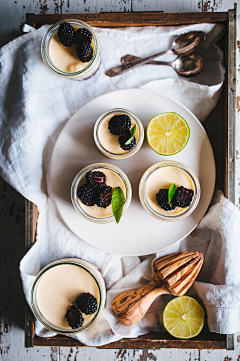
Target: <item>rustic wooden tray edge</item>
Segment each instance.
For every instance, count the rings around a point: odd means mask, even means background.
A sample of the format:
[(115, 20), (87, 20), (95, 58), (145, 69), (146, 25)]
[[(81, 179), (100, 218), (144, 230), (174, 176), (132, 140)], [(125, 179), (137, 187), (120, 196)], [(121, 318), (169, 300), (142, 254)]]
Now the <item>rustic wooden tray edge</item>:
[[(169, 13), (155, 12), (133, 13), (111, 13), (89, 14), (49, 14), (45, 15), (27, 14), (26, 19), (27, 23), (37, 28), (43, 24), (51, 24), (62, 19), (71, 18), (78, 18), (89, 23), (90, 25), (104, 27), (131, 26), (168, 25), (179, 25), (206, 22), (223, 22), (227, 24), (228, 48), (226, 53), (232, 55), (226, 64), (227, 74), (227, 79), (225, 91), (225, 115), (226, 119), (225, 128), (225, 187), (224, 185), (225, 195), (233, 202), (235, 202), (235, 163), (234, 161), (236, 152), (235, 139), (235, 84), (236, 62), (235, 46), (236, 32), (236, 10), (229, 10), (228, 12), (216, 13)], [(125, 339), (106, 345), (98, 348), (125, 348), (137, 349), (141, 348), (146, 349), (172, 348), (199, 349), (223, 349), (234, 350), (234, 335), (219, 335), (208, 331), (200, 334), (197, 338), (190, 340), (178, 340), (174, 339), (167, 333), (152, 333), (133, 339)], [(42, 338), (35, 335), (34, 324), (34, 318), (30, 308), (26, 305), (25, 326), (25, 347), (40, 346), (46, 346), (87, 347), (78, 341), (68, 337), (58, 335), (52, 338)], [(37, 220), (37, 207), (31, 202), (26, 199), (26, 251), (34, 244)]]

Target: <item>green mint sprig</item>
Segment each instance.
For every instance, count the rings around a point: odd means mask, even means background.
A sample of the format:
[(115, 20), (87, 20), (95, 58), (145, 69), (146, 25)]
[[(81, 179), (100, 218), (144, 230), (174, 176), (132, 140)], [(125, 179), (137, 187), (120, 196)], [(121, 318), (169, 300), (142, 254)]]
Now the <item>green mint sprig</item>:
[(122, 215), (123, 208), (125, 201), (125, 197), (123, 192), (121, 188), (120, 187), (116, 187), (113, 192), (111, 201), (113, 213), (116, 221), (118, 224)]
[(132, 139), (133, 139), (136, 132), (136, 124), (131, 128), (130, 133), (130, 137), (125, 143), (125, 145), (127, 145), (131, 143)]
[(168, 193), (168, 201), (171, 208), (172, 208), (171, 202), (176, 192), (177, 188), (174, 182), (169, 188)]

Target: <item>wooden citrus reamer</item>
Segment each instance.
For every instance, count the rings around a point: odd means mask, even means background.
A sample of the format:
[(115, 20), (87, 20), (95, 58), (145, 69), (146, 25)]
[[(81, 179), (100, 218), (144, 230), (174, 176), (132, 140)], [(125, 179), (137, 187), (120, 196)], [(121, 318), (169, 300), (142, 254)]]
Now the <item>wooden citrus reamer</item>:
[(115, 314), (120, 321), (127, 325), (133, 325), (140, 321), (144, 316), (155, 298), (163, 294), (169, 294), (175, 296), (180, 296), (184, 295), (194, 282), (201, 269), (203, 262), (203, 254), (197, 251), (188, 251), (186, 252), (176, 253), (157, 259), (154, 263), (154, 276), (151, 282), (145, 286), (138, 288), (126, 291), (116, 296), (113, 302), (113, 309)]

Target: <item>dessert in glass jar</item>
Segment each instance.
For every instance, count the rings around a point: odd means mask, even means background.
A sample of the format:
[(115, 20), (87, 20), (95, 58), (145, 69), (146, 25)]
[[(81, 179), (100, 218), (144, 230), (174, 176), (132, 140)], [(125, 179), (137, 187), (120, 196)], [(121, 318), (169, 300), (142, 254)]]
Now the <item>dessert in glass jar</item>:
[(86, 261), (75, 258), (68, 258), (55, 261), (43, 268), (37, 275), (32, 288), (31, 297), (31, 302), (33, 311), (36, 317), (47, 329), (60, 334), (73, 334), (84, 330), (93, 324), (99, 316), (104, 307), (106, 299), (106, 293), (105, 284), (102, 275), (94, 265)]
[(183, 219), (192, 213), (197, 206), (200, 198), (200, 184), (196, 176), (190, 168), (179, 162), (169, 160), (171, 161), (164, 161), (156, 163), (146, 170), (141, 179), (139, 186), (139, 194), (140, 200), (144, 208), (155, 218), (165, 221), (175, 221)]
[(97, 120), (94, 127), (94, 140), (99, 150), (105, 155), (110, 158), (115, 159), (124, 159), (129, 157), (135, 154), (141, 147), (143, 143), (144, 137), (144, 128), (139, 118), (134, 114), (128, 110), (119, 108), (115, 108), (108, 111), (101, 115)]
[(132, 191), (130, 181), (124, 172), (118, 167), (112, 164), (106, 163), (94, 163), (80, 170), (73, 181), (71, 189), (71, 199), (74, 207), (84, 218), (95, 223), (106, 223), (114, 221), (115, 219), (111, 202), (112, 200), (112, 193), (118, 186), (123, 192), (125, 198), (122, 212), (123, 215), (126, 211), (130, 204), (132, 196)]
[(43, 60), (47, 67), (56, 74), (65, 78), (81, 80), (85, 80), (95, 74), (99, 67), (100, 63), (100, 43), (97, 35), (93, 28), (83, 21), (72, 19), (65, 19), (67, 20), (60, 21), (56, 23), (49, 28), (42, 41), (41, 48), (41, 52)]

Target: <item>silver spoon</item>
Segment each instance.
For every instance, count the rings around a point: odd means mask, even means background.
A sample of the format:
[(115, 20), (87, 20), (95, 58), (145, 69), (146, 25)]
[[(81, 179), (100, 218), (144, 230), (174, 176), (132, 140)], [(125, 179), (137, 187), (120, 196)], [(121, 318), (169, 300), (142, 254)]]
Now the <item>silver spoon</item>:
[[(172, 66), (175, 71), (180, 75), (186, 77), (191, 77), (196, 76), (202, 72), (203, 68), (204, 61), (202, 57), (198, 55), (192, 54), (188, 55), (180, 56), (172, 62), (158, 61), (151, 60), (146, 64), (163, 65)], [(121, 63), (123, 64), (127, 64), (127, 63), (141, 58), (137, 57), (133, 55), (126, 55), (121, 58)]]
[(116, 76), (125, 72), (135, 67), (146, 63), (163, 54), (171, 52), (179, 56), (180, 55), (187, 54), (191, 52), (195, 49), (204, 41), (205, 37), (204, 32), (200, 31), (191, 31), (193, 32), (186, 33), (182, 35), (175, 39), (175, 40), (172, 44), (171, 48), (166, 50), (147, 57), (138, 59), (133, 61), (113, 68), (109, 70), (106, 74), (111, 77)]

